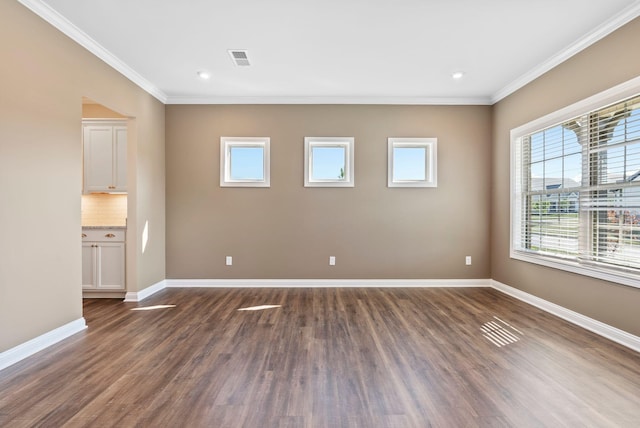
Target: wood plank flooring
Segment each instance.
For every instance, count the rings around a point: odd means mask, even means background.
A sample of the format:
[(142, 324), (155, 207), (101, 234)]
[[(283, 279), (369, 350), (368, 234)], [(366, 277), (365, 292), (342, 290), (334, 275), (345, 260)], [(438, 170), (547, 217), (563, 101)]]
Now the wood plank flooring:
[[(491, 289), (283, 289), (167, 289), (138, 304), (104, 299), (87, 299), (83, 305), (89, 329), (0, 372), (0, 427), (489, 427), (640, 427), (640, 358), (639, 354)], [(238, 310), (261, 305), (281, 305), (274, 308), (242, 311)], [(131, 309), (158, 305), (176, 306), (145, 310)]]

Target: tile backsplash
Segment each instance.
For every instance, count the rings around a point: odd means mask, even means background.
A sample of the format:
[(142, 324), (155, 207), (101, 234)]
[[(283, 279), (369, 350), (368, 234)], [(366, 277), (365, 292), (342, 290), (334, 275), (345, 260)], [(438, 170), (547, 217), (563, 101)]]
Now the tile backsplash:
[(127, 208), (127, 194), (87, 194), (82, 196), (81, 209), (82, 226), (126, 226)]

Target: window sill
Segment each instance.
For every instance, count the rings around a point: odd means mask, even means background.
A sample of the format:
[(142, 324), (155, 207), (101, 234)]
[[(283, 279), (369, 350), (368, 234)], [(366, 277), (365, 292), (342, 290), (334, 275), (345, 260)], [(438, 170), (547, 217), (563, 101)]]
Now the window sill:
[(573, 273), (628, 286), (640, 288), (640, 276), (635, 273), (612, 269), (607, 269), (594, 266), (589, 266), (573, 261), (560, 259), (538, 255), (529, 254), (518, 251), (512, 250), (509, 256), (513, 259), (544, 266)]

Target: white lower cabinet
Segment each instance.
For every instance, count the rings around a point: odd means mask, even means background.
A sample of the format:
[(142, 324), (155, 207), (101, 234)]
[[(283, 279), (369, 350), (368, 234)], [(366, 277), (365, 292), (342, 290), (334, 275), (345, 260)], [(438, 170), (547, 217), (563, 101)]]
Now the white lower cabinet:
[(83, 230), (82, 255), (82, 286), (84, 291), (125, 291), (125, 247), (124, 230), (99, 229)]

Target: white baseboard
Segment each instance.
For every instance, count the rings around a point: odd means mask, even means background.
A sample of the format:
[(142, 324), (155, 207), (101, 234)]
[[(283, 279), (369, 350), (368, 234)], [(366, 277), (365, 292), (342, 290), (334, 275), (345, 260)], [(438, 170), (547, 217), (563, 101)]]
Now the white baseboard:
[(640, 353), (640, 337), (631, 334), (581, 314), (535, 296), (497, 281), (491, 279), (491, 287), (497, 290), (552, 314), (613, 341), (636, 351)]
[(395, 279), (383, 280), (373, 279), (351, 280), (319, 279), (167, 279), (157, 283), (138, 292), (127, 292), (123, 302), (139, 302), (166, 288), (302, 288), (375, 287), (420, 287), (424, 288), (443, 287), (491, 287), (491, 279), (447, 279), (437, 280), (415, 279)]
[(420, 287), (424, 288), (437, 287), (491, 287), (491, 279), (443, 279), (439, 280), (415, 279), (167, 279), (165, 287), (172, 288), (315, 288), (366, 287)]
[(115, 292), (95, 291), (83, 291), (82, 296), (84, 298), (96, 298), (121, 299), (125, 297), (125, 292)]
[(167, 287), (167, 280), (162, 280), (140, 291), (136, 292), (127, 292), (124, 299), (124, 302), (139, 302), (164, 289)]
[(0, 370), (10, 366), (62, 340), (87, 328), (85, 319), (82, 317), (21, 344), (4, 352), (0, 353)]
[[(315, 279), (311, 280), (235, 279), (214, 280), (208, 279), (166, 279), (137, 292), (127, 292), (124, 302), (138, 302), (166, 288), (187, 288), (191, 287), (218, 288), (277, 288), (346, 287), (421, 287), (425, 288), (440, 287), (490, 287), (536, 307), (636, 351), (640, 353), (640, 337), (631, 334), (553, 303), (494, 280), (488, 279), (398, 280), (381, 280), (375, 279), (351, 280)], [(0, 353), (0, 370), (1, 370), (62, 340), (87, 328), (85, 318), (80, 318), (8, 350)]]

